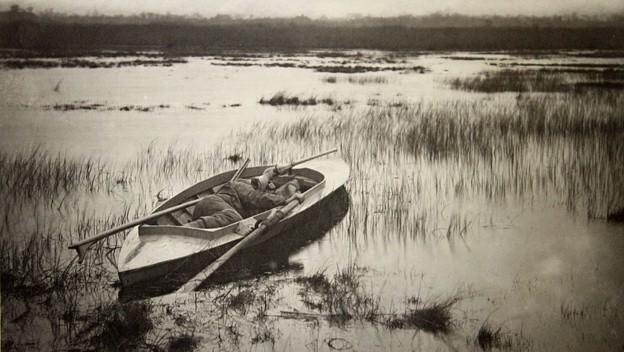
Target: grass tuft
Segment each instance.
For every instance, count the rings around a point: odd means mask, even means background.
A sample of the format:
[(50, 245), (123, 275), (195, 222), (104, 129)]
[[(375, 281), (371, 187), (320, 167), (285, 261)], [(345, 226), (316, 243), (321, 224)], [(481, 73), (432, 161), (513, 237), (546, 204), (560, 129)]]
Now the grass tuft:
[(124, 304), (114, 303), (102, 309), (99, 313), (95, 315), (93, 324), (97, 324), (96, 333), (91, 336), (90, 343), (98, 349), (119, 351), (122, 350), (136, 350), (144, 345), (146, 334), (154, 328), (154, 324), (150, 316), (152, 309), (151, 303), (128, 303)]
[(179, 336), (174, 336), (169, 338), (168, 351), (172, 352), (176, 351), (177, 352), (189, 352), (193, 351), (198, 347), (200, 340), (197, 336), (190, 334), (185, 333)]
[(295, 278), (295, 282), (304, 286), (316, 292), (327, 292), (331, 287), (331, 283), (327, 278), (324, 271), (320, 271), (310, 276), (306, 276), (300, 277)]
[(302, 302), (309, 308), (328, 314), (331, 321), (339, 324), (343, 324), (351, 319), (374, 321), (377, 317), (379, 313), (379, 298), (366, 291), (362, 285), (361, 280), (363, 269), (355, 266), (350, 266), (335, 274), (331, 280), (327, 278), (323, 272), (316, 273), (311, 276), (298, 278), (294, 281), (303, 286), (299, 292)]
[(608, 221), (617, 222), (624, 222), (624, 207), (617, 209), (608, 213), (607, 215), (607, 219)]
[(226, 308), (234, 310), (244, 313), (249, 305), (253, 304), (256, 298), (255, 292), (251, 289), (243, 289), (238, 292), (234, 294), (227, 296), (226, 301)]
[(499, 349), (509, 349), (512, 345), (511, 341), (503, 336), (501, 332), (501, 328), (495, 329), (491, 328), (488, 324), (483, 324), (480, 328), (475, 339), (475, 343), (484, 350), (488, 351), (494, 348)]
[(426, 303), (421, 303), (420, 299), (416, 299), (408, 300), (408, 302), (417, 302), (416, 307), (407, 309), (403, 314), (389, 318), (385, 322), (388, 327), (392, 329), (416, 328), (433, 333), (448, 333), (452, 327), (452, 320), (451, 309), (459, 300), (458, 296), (438, 301)]

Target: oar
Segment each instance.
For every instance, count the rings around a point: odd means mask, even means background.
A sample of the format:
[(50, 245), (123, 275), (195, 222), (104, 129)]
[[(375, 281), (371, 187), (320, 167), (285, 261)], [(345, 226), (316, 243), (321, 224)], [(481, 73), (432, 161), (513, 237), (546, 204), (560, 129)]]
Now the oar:
[[(144, 223), (152, 219), (154, 219), (166, 214), (191, 206), (201, 201), (201, 198), (190, 201), (159, 211), (147, 216), (140, 218), (119, 226), (100, 233), (95, 236), (70, 245), (68, 249), (74, 249), (78, 252), (79, 263), (82, 263), (87, 251), (92, 244), (119, 232)], [(250, 161), (248, 157), (243, 164), (236, 172), (231, 179), (230, 182), (236, 181), (240, 176), (247, 166)], [(219, 188), (217, 192), (221, 189)]]
[[(299, 200), (295, 199), (276, 211), (271, 213), (268, 218), (261, 222), (259, 226), (224, 254), (213, 262), (203, 270), (178, 289), (178, 293), (190, 292), (194, 290), (204, 281), (209, 277), (226, 262), (248, 244), (263, 233), (269, 228), (279, 222), (299, 204)], [(287, 171), (289, 168), (326, 155), (336, 152), (337, 148), (308, 158), (300, 160), (278, 168), (282, 168), (283, 172)]]
[(245, 237), (233, 247), (203, 270), (178, 289), (176, 293), (182, 293), (194, 291), (197, 287), (209, 277), (226, 262), (233, 256), (248, 245), (252, 241), (260, 236), (269, 228), (277, 223), (290, 213), (294, 208), (300, 204), (298, 199), (294, 199), (280, 209), (277, 210), (271, 213), (268, 218), (261, 222), (259, 226)]
[(337, 148), (335, 148), (330, 150), (313, 156), (296, 161), (289, 164), (280, 166), (276, 166), (276, 168), (279, 174), (283, 174), (284, 173), (293, 167), (306, 162), (312, 160), (319, 158), (323, 156), (337, 152)]

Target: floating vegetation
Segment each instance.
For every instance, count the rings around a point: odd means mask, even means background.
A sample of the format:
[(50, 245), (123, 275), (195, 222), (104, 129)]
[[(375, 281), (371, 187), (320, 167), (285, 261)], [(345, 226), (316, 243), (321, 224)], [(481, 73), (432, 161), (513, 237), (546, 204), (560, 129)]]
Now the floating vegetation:
[(486, 61), (488, 58), (481, 56), (442, 56), (441, 58), (450, 60), (463, 61)]
[(185, 105), (186, 109), (193, 110), (205, 110), (205, 108), (203, 107), (198, 106), (194, 105)]
[(323, 82), (330, 83), (337, 83), (338, 81), (342, 81), (353, 84), (358, 84), (362, 85), (369, 84), (384, 84), (388, 83), (388, 78), (383, 76), (349, 76), (344, 79), (340, 78), (336, 76), (328, 76), (323, 78)]
[(153, 59), (140, 59), (117, 61), (106, 61), (90, 59), (72, 58), (64, 58), (60, 60), (56, 59), (36, 59), (30, 58), (28, 59), (12, 59), (0, 61), (1, 67), (12, 69), (65, 68), (88, 68), (92, 69), (99, 68), (117, 68), (137, 66), (169, 67), (175, 64), (182, 64), (187, 63), (187, 60), (179, 58)]
[(44, 105), (42, 108), (47, 110), (64, 111), (86, 110), (105, 111), (120, 111), (127, 112), (131, 111), (148, 112), (152, 112), (156, 110), (168, 109), (170, 106), (166, 104), (162, 104), (150, 106), (131, 105), (117, 106), (111, 106), (100, 103), (91, 103), (84, 101), (77, 101), (67, 104)]
[(284, 92), (278, 92), (273, 95), (270, 99), (265, 99), (263, 96), (259, 101), (259, 103), (264, 105), (266, 104), (274, 106), (290, 105), (293, 106), (312, 106), (320, 104), (330, 105), (331, 106), (337, 103), (331, 98), (319, 98), (313, 97), (301, 98), (297, 96), (290, 96)]
[(332, 66), (328, 65), (329, 66), (314, 66), (302, 67), (313, 69), (317, 72), (334, 73), (346, 73), (350, 74), (357, 73), (375, 72), (386, 71), (402, 71), (418, 73), (424, 73), (428, 72), (428, 69), (422, 66), (375, 66), (353, 65), (336, 65)]
[(271, 63), (255, 62), (241, 62), (236, 60), (234, 61), (212, 62), (212, 65), (223, 66), (252, 67), (252, 66), (267, 67), (296, 68), (313, 70), (317, 72), (330, 73), (335, 73), (352, 74), (372, 72), (393, 71), (398, 71), (414, 73), (425, 73), (429, 72), (429, 69), (423, 66), (407, 66), (385, 65), (367, 65), (343, 63), (339, 65), (321, 65), (299, 64), (291, 62), (275, 62)]

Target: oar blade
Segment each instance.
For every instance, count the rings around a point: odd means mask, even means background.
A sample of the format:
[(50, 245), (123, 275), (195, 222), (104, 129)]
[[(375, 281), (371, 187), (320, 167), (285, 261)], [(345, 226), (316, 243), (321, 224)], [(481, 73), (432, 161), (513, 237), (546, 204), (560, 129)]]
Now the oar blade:
[(75, 249), (77, 251), (78, 257), (78, 261), (81, 265), (83, 262), (87, 252), (92, 243), (91, 241), (91, 243), (87, 243), (80, 245), (76, 245), (68, 247), (71, 249)]

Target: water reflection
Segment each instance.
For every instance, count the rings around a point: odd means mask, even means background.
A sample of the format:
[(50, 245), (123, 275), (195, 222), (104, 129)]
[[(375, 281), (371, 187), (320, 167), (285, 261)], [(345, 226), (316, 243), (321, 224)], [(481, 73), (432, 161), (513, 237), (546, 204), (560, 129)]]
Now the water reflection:
[[(300, 272), (303, 268), (303, 263), (288, 260), (311, 244), (317, 242), (346, 216), (349, 208), (349, 197), (344, 185), (322, 201), (315, 207), (310, 209), (307, 215), (296, 228), (278, 235), (269, 241), (244, 251), (234, 257), (214, 273), (210, 280), (203, 284), (199, 289), (205, 289), (211, 285), (228, 283), (233, 281), (288, 272)], [(188, 270), (176, 273), (156, 282), (152, 282), (129, 288), (122, 288), (119, 293), (119, 301), (126, 301), (157, 296), (172, 292), (199, 272), (203, 268), (195, 268), (196, 270)]]

